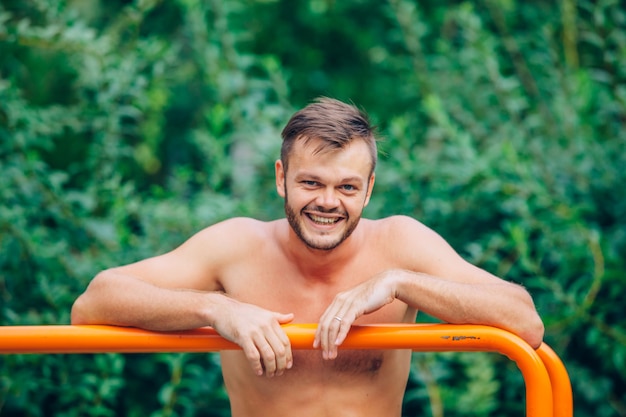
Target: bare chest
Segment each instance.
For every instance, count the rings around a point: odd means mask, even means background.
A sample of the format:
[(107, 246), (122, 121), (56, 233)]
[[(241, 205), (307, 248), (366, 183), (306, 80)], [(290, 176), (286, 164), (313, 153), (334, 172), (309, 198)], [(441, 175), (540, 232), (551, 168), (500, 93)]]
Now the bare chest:
[(393, 410), (401, 404), (410, 366), (411, 351), (394, 350), (387, 351), (363, 350), (346, 350), (340, 349), (339, 356), (333, 361), (323, 360), (320, 351), (294, 350), (294, 367), (281, 376), (272, 378), (260, 378), (250, 374), (245, 357), (238, 351), (222, 352), (222, 362), (226, 386), (232, 400), (239, 404), (248, 403), (252, 404), (249, 415), (259, 415), (258, 404), (269, 404), (278, 408), (262, 415), (293, 415), (295, 410), (308, 412), (302, 415), (354, 415), (367, 416), (396, 415)]
[[(305, 275), (284, 257), (271, 251), (261, 250), (259, 254), (252, 255), (227, 269), (221, 278), (222, 285), (226, 293), (236, 300), (256, 305), (266, 309), (283, 313), (295, 313), (294, 323), (315, 323), (337, 294), (349, 289), (370, 279), (379, 273), (395, 266), (384, 260), (363, 254), (337, 268), (333, 267), (330, 275)], [(395, 322), (402, 321), (407, 308), (402, 302), (396, 302), (362, 319), (356, 323)]]

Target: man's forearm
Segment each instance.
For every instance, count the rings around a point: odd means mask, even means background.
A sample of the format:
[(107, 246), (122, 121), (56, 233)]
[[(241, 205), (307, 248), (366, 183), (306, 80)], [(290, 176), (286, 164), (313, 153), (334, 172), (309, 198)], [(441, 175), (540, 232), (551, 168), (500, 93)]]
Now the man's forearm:
[(161, 288), (133, 277), (117, 274), (111, 271), (104, 271), (95, 277), (85, 292), (74, 303), (71, 316), (72, 324), (105, 324), (136, 327), (152, 330), (166, 331), (171, 330), (183, 330), (209, 326), (213, 323), (214, 313), (220, 304), (233, 301), (221, 293)]
[(490, 284), (460, 283), (408, 271), (396, 271), (397, 275), (395, 282), (396, 288), (396, 298), (431, 315), (449, 323), (460, 324), (479, 324), (495, 326), (512, 332), (518, 335), (534, 347), (538, 347), (542, 340), (544, 329), (542, 321), (536, 311), (530, 295), (522, 287), (506, 282)]

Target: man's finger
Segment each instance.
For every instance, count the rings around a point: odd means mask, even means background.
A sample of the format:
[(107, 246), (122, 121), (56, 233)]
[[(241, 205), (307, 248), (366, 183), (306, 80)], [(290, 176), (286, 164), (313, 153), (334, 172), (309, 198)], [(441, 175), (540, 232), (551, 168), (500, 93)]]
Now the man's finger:
[(267, 341), (273, 352), (275, 370), (275, 375), (282, 375), (286, 369), (290, 368), (292, 364), (292, 358), (289, 340), (283, 332), (282, 328), (278, 327), (274, 332), (267, 335)]
[(335, 306), (331, 306), (321, 317), (316, 334), (314, 345), (315, 348), (320, 347), (322, 351), (322, 357), (325, 359), (334, 359), (334, 356), (329, 356), (332, 350), (331, 345), (334, 345), (334, 340), (343, 320), (343, 319)]
[(262, 376), (264, 372), (262, 363), (261, 362), (261, 356), (255, 344), (251, 341), (243, 345), (242, 344), (242, 349), (245, 355), (249, 362), (254, 373), (258, 376)]
[(353, 316), (346, 307), (345, 307), (332, 317), (328, 332), (326, 350), (328, 359), (334, 359), (337, 357), (338, 347), (349, 330), (353, 321)]
[(265, 369), (265, 373), (268, 378), (274, 376), (277, 368), (276, 355), (271, 345), (263, 338), (256, 343), (258, 351), (260, 354), (263, 365)]
[(339, 330), (334, 342), (334, 345), (338, 347), (339, 346), (343, 343), (346, 337), (350, 330), (352, 323), (352, 321), (348, 321), (350, 322), (344, 320), (343, 322), (342, 320), (342, 325)]

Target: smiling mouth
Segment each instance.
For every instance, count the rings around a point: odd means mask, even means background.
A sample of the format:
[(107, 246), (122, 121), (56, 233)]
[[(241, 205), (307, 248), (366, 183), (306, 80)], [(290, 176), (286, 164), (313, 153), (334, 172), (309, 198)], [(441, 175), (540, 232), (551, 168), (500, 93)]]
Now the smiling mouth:
[(336, 223), (340, 221), (342, 219), (339, 217), (324, 217), (316, 215), (309, 213), (307, 213), (307, 215), (314, 223), (322, 225), (331, 225)]

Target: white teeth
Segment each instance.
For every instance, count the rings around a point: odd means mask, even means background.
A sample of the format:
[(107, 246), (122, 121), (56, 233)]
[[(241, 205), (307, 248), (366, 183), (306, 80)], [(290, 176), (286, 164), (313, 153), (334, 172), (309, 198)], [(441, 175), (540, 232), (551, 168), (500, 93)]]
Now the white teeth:
[(312, 215), (310, 215), (310, 217), (314, 222), (318, 223), (327, 224), (332, 224), (339, 220), (336, 218), (329, 218)]

